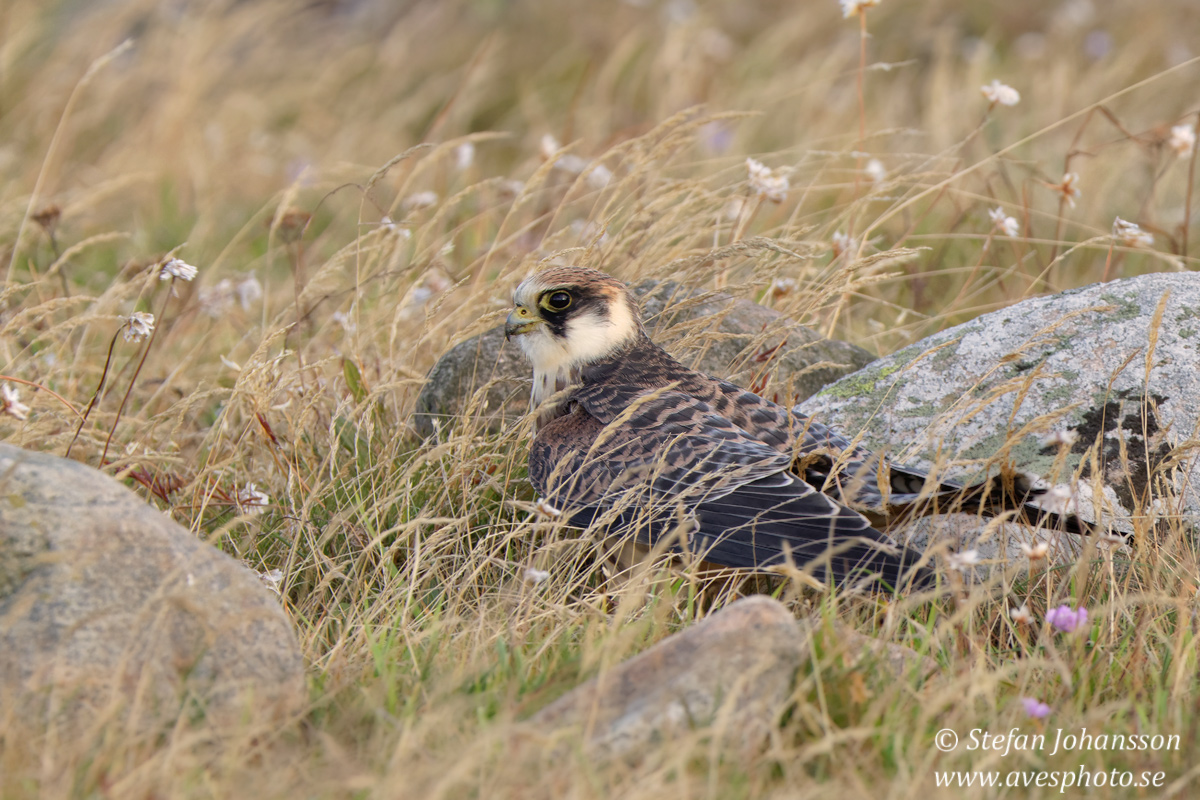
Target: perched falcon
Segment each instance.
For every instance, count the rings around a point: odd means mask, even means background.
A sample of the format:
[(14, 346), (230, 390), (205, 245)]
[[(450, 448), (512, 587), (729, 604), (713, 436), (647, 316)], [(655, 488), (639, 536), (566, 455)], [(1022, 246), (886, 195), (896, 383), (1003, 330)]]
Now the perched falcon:
[[(1040, 491), (1021, 479), (969, 487), (946, 483), (928, 486), (925, 474), (890, 464), (824, 426), (735, 385), (685, 367), (648, 338), (638, 306), (624, 284), (597, 270), (554, 266), (521, 282), (506, 322), (506, 337), (516, 339), (533, 366), (532, 406), (537, 415), (529, 462), (530, 480), (538, 493), (581, 528), (599, 522), (631, 529), (642, 544), (654, 545), (667, 535), (673, 548), (719, 566), (759, 570), (789, 563), (826, 582), (876, 577), (892, 588), (930, 585), (934, 577), (916, 550), (898, 547), (881, 530), (901, 519), (942, 509), (995, 512), (1008, 506), (1035, 518), (1052, 516), (1028, 502)], [(1076, 519), (1064, 517), (1064, 527), (1080, 532)]]

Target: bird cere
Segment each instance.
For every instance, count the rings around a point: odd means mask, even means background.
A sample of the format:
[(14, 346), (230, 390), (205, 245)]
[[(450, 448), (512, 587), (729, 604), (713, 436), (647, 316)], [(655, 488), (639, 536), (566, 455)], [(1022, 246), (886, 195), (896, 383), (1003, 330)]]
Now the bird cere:
[[(1011, 511), (1034, 523), (1084, 534), (1091, 528), (1059, 503), (1044, 507), (1038, 500), (1054, 493), (1035, 479), (1020, 475), (967, 487), (945, 481), (931, 485), (923, 473), (887, 463), (828, 427), (729, 382), (688, 369), (650, 339), (635, 300), (623, 283), (595, 269), (567, 266), (538, 271), (516, 288), (504, 335), (516, 341), (533, 366), (531, 401), (536, 430), (529, 455), (529, 475), (540, 500), (582, 528), (602, 519), (608, 527), (625, 528), (644, 545), (657, 545), (664, 536), (676, 536), (672, 549), (717, 566), (755, 570), (784, 566), (803, 569), (824, 583), (878, 578), (888, 588), (926, 588), (936, 582), (929, 558), (890, 539), (885, 530), (895, 522), (948, 509), (995, 514)], [(978, 562), (973, 552), (948, 556), (948, 566), (959, 571)]]

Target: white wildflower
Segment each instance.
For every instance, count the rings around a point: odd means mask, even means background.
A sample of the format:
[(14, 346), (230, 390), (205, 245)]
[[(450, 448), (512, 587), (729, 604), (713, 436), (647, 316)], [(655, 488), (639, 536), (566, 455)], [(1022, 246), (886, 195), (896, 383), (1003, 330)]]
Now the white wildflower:
[(740, 218), (744, 210), (746, 201), (741, 197), (732, 197), (727, 203), (724, 210), (724, 216), (731, 221), (735, 221)]
[(429, 190), (415, 193), (409, 196), (403, 201), (402, 206), (407, 210), (417, 210), (431, 207), (437, 204), (439, 200), (438, 193)]
[(540, 140), (540, 151), (544, 160), (548, 160), (554, 157), (559, 150), (561, 150), (561, 146), (557, 139), (552, 135), (547, 133), (542, 136)]
[(865, 171), (868, 177), (876, 184), (882, 183), (886, 179), (887, 171), (882, 161), (876, 158), (872, 158), (867, 163), (865, 167)]
[(799, 288), (798, 283), (795, 279), (789, 278), (776, 278), (771, 283), (768, 290), (769, 295), (774, 298), (781, 298), (792, 294)]
[(1192, 157), (1196, 143), (1196, 129), (1190, 125), (1178, 125), (1172, 127), (1168, 144), (1177, 157), (1184, 159)]
[(613, 177), (611, 170), (602, 164), (598, 164), (588, 173), (587, 180), (590, 186), (596, 190), (600, 190), (606, 187), (611, 181)]
[(8, 415), (20, 421), (26, 421), (30, 407), (20, 401), (19, 391), (8, 383), (0, 384), (0, 413)]
[(124, 339), (128, 342), (138, 342), (150, 335), (154, 328), (155, 320), (153, 314), (146, 312), (133, 312), (125, 321), (122, 327)]
[(844, 18), (849, 18), (853, 16), (865, 13), (866, 9), (879, 5), (882, 0), (839, 0), (842, 10)]
[(1014, 623), (1024, 625), (1030, 625), (1034, 623), (1034, 618), (1027, 605), (1024, 604), (1019, 607), (1010, 609), (1010, 616)]
[(1019, 222), (1013, 217), (1006, 214), (1003, 208), (999, 206), (989, 211), (989, 216), (996, 231), (1004, 236), (1014, 237), (1018, 235), (1020, 230)]
[(161, 265), (160, 280), (168, 280), (173, 278), (177, 278), (186, 281), (192, 281), (196, 276), (199, 270), (194, 266), (190, 265), (177, 258), (171, 258)]
[(336, 311), (331, 315), (331, 320), (342, 327), (346, 333), (354, 333), (356, 329), (354, 321), (354, 305), (352, 305), (348, 312)]
[(385, 215), (381, 218), (380, 223), (381, 228), (403, 240), (409, 240), (413, 237), (410, 229), (399, 227), (390, 217)]
[(568, 153), (557, 159), (554, 163), (554, 168), (572, 175), (580, 175), (588, 166), (588, 161), (580, 156)]
[(786, 176), (776, 175), (772, 170), (753, 158), (746, 158), (746, 164), (749, 176), (749, 184), (753, 193), (775, 203), (780, 203), (785, 201), (790, 182)]
[(1020, 95), (1018, 91), (1012, 87), (1002, 83), (998, 80), (993, 80), (991, 84), (981, 87), (981, 92), (992, 105), (1015, 106), (1020, 100)]
[(475, 147), (473, 143), (468, 141), (459, 144), (455, 149), (455, 158), (456, 168), (460, 171), (466, 171), (473, 165), (475, 154)]
[(1060, 193), (1071, 208), (1075, 207), (1077, 199), (1082, 195), (1077, 185), (1078, 177), (1077, 173), (1065, 173), (1059, 183), (1053, 187)]
[(270, 503), (270, 499), (267, 494), (257, 489), (256, 485), (248, 481), (245, 486), (237, 492), (236, 501), (240, 511), (246, 514), (261, 514)]
[(498, 191), (501, 197), (515, 198), (521, 196), (525, 189), (524, 182), (514, 179), (505, 179), (499, 184)]
[(977, 550), (972, 549), (963, 551), (959, 553), (952, 553), (947, 556), (947, 560), (949, 568), (957, 571), (963, 571), (979, 564), (981, 560)]
[(1045, 434), (1040, 441), (1040, 446), (1043, 448), (1063, 446), (1069, 447), (1075, 444), (1078, 439), (1078, 432), (1073, 430), (1058, 430)]
[(546, 581), (550, 576), (550, 572), (530, 567), (525, 569), (523, 577), (524, 581), (536, 586)]

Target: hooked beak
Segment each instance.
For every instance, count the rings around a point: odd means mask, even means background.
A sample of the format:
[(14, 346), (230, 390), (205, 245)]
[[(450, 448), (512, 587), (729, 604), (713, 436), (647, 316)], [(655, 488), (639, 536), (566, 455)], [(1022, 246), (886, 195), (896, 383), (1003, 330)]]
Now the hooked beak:
[(507, 316), (505, 327), (505, 337), (507, 342), (514, 337), (529, 333), (543, 322), (536, 317), (526, 308), (518, 306)]

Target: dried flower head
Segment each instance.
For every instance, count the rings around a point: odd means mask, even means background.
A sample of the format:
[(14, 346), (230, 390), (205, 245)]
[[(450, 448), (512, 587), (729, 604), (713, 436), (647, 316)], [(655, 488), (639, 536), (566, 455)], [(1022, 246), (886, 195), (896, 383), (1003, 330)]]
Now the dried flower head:
[(332, 313), (330, 317), (331, 321), (339, 325), (346, 333), (353, 334), (356, 330), (356, 326), (353, 315), (353, 308), (349, 313), (339, 310)]
[(1037, 500), (1036, 505), (1052, 513), (1063, 514), (1071, 512), (1076, 504), (1075, 494), (1069, 486), (1063, 485), (1057, 485), (1044, 492)]
[[(279, 238), (286, 243), (292, 243), (297, 241), (302, 237), (312, 215), (298, 208), (287, 208), (280, 217), (276, 228)], [(267, 226), (271, 227), (273, 220), (267, 220)]]
[(550, 572), (531, 567), (527, 567), (524, 572), (523, 577), (524, 581), (535, 586), (545, 582), (550, 576)]
[(57, 204), (50, 203), (41, 209), (32, 216), (33, 221), (48, 233), (52, 234), (61, 218), (62, 210)]
[(1049, 544), (1044, 541), (1040, 541), (1031, 545), (1023, 542), (1019, 544), (1022, 551), (1031, 562), (1041, 560), (1047, 557), (1049, 550)]
[(1072, 209), (1076, 206), (1076, 200), (1082, 195), (1077, 185), (1078, 177), (1077, 173), (1065, 173), (1060, 182), (1052, 187), (1062, 195), (1062, 199), (1069, 204)]
[(1010, 609), (1010, 616), (1013, 622), (1022, 625), (1030, 625), (1034, 623), (1034, 618), (1027, 605), (1024, 604), (1017, 608)]
[(439, 200), (438, 193), (427, 190), (412, 194), (403, 201), (402, 206), (405, 210), (412, 211), (431, 207), (437, 204)]
[(1018, 91), (1012, 87), (1002, 83), (998, 80), (993, 80), (990, 85), (981, 86), (981, 92), (993, 107), (996, 105), (1013, 106), (1017, 104), (1020, 100), (1020, 95)]
[(20, 401), (19, 391), (12, 385), (5, 383), (0, 385), (0, 414), (8, 415), (20, 421), (26, 421), (30, 407)]
[(989, 211), (989, 217), (993, 223), (994, 229), (1002, 235), (1013, 237), (1017, 236), (1021, 230), (1018, 221), (1013, 217), (1006, 214), (1003, 208), (999, 206)]
[(278, 595), (281, 594), (280, 585), (284, 576), (282, 571), (278, 568), (258, 573), (259, 580), (269, 589)]
[(178, 258), (172, 257), (161, 264), (159, 278), (164, 281), (176, 278), (185, 281), (192, 281), (196, 276), (199, 270), (194, 266), (190, 265)]
[(851, 252), (857, 249), (857, 241), (850, 236), (840, 231), (833, 233), (832, 244), (833, 256), (836, 258), (844, 253)]
[(255, 275), (251, 274), (236, 284), (235, 290), (240, 304), (244, 310), (248, 310), (252, 304), (263, 297), (263, 289), (262, 285), (258, 280)]
[(1046, 615), (1046, 621), (1055, 628), (1066, 633), (1070, 633), (1087, 624), (1088, 614), (1086, 608), (1080, 607), (1073, 610), (1066, 603), (1056, 608), (1049, 610)]
[(248, 481), (245, 486), (237, 491), (236, 501), (240, 512), (246, 514), (261, 514), (271, 502), (267, 494), (257, 489), (256, 485)]
[(1051, 709), (1049, 705), (1034, 698), (1028, 697), (1023, 697), (1021, 701), (1027, 715), (1035, 719), (1043, 719), (1051, 713)]
[(1191, 158), (1194, 152), (1196, 143), (1196, 129), (1190, 125), (1178, 125), (1172, 127), (1170, 136), (1168, 140), (1168, 145), (1178, 158), (1184, 159)]
[(763, 197), (770, 202), (781, 203), (785, 200), (789, 187), (789, 181), (786, 176), (776, 175), (772, 170), (753, 158), (746, 158), (746, 164), (748, 171), (750, 188), (754, 194)]
[(799, 288), (799, 284), (795, 279), (789, 278), (775, 278), (768, 288), (768, 292), (771, 297), (776, 299), (785, 297), (791, 295)]
[(878, 6), (882, 0), (839, 0), (844, 18), (849, 18), (861, 14), (865, 14), (866, 10), (871, 7)]
[(1112, 236), (1121, 244), (1132, 247), (1142, 246), (1152, 247), (1154, 242), (1153, 235), (1145, 231), (1137, 224), (1116, 217), (1112, 229)]
[(559, 518), (562, 514), (562, 511), (553, 506), (546, 498), (540, 497), (536, 500), (535, 507), (536, 511), (539, 515), (553, 519)]
[(947, 556), (947, 560), (949, 568), (957, 571), (964, 571), (979, 564), (981, 559), (977, 550), (971, 549), (956, 553), (952, 553)]
[(124, 322), (122, 326), (123, 338), (128, 342), (138, 342), (150, 335), (154, 328), (155, 320), (153, 314), (146, 312), (133, 312)]
[(475, 154), (475, 147), (473, 143), (468, 141), (459, 144), (455, 149), (455, 158), (456, 168), (460, 171), (466, 171), (473, 165)]

